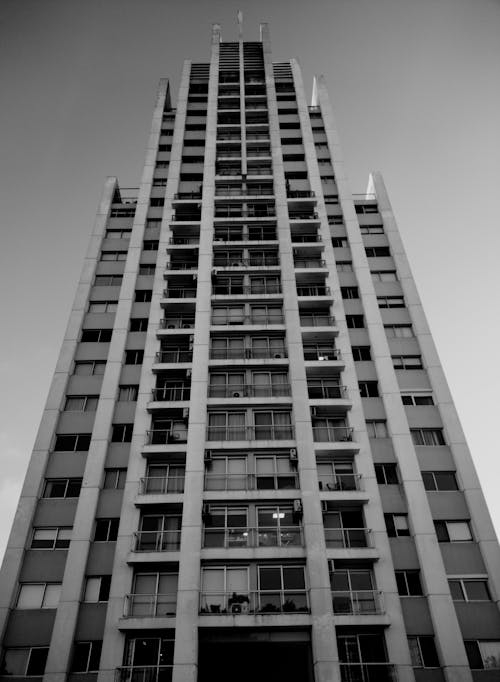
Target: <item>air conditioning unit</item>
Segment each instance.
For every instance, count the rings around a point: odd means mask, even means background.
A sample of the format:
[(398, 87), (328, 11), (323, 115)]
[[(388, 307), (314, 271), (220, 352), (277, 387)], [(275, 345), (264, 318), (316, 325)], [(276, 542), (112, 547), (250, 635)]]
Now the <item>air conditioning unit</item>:
[(291, 448), (289, 452), (289, 455), (290, 461), (294, 462), (298, 461), (298, 456), (297, 449), (295, 448)]
[(232, 394), (233, 399), (234, 398), (238, 398), (242, 397), (242, 392), (238, 391), (234, 391)]
[(283, 353), (275, 353), (273, 357), (275, 358), (273, 359), (282, 359), (284, 357)]
[(211, 450), (206, 450), (204, 454), (204, 462), (207, 464), (211, 463), (213, 460), (213, 454)]
[(326, 500), (322, 500), (321, 503), (321, 511), (323, 514), (328, 512), (328, 505)]
[(167, 327), (167, 329), (175, 329), (177, 328), (175, 324), (168, 324)]
[(294, 500), (293, 503), (293, 516), (296, 518), (301, 518), (303, 514), (303, 510), (302, 503), (300, 500)]
[(177, 442), (181, 440), (182, 436), (181, 432), (177, 431), (172, 431), (171, 434), (171, 438), (172, 440)]
[(184, 323), (183, 325), (182, 323), (182, 328), (185, 329), (189, 329), (193, 328), (193, 324), (191, 323)]

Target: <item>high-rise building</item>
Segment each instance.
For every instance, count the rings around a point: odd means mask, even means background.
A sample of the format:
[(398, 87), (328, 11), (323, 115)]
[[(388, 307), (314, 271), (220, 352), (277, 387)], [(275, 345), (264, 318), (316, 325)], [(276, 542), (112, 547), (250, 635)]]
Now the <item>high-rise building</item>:
[(366, 195), (352, 195), (347, 183), (335, 125), (323, 79), (315, 80), (312, 106), (308, 106), (297, 62), (273, 63), (266, 25), (258, 42), (222, 42), (218, 25), (213, 30), (210, 63), (185, 63), (175, 109), (165, 80), (160, 85), (140, 188), (130, 193), (108, 178), (2, 568), (0, 602), (2, 643), (1, 677), (43, 678), (44, 682), (216, 682), (267, 680), (275, 682), (490, 682), (500, 675), (500, 556), (495, 534), (410, 271), (384, 185), (378, 172), (372, 175)]

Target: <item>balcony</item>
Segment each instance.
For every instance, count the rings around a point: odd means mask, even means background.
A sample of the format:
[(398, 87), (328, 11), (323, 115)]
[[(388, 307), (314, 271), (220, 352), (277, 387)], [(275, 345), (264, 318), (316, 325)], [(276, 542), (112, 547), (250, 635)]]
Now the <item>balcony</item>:
[(332, 596), (333, 610), (336, 615), (357, 615), (355, 616), (384, 614), (383, 594), (382, 591), (366, 590), (360, 591), (332, 591)]
[(296, 269), (319, 268), (325, 268), (325, 261), (322, 259), (316, 259), (310, 258), (312, 259), (294, 259), (294, 266)]
[(200, 222), (201, 218), (201, 213), (173, 213), (171, 216), (171, 221), (176, 222)]
[(318, 220), (319, 217), (316, 211), (310, 212), (297, 212), (293, 211), (293, 212), (289, 211), (289, 220)]
[(271, 155), (271, 149), (269, 148), (264, 148), (254, 147), (252, 146), (247, 148), (247, 157), (270, 157)]
[(317, 243), (322, 241), (320, 235), (315, 232), (308, 233), (291, 233), (291, 239), (292, 243)]
[(184, 492), (184, 476), (160, 476), (158, 477), (145, 477), (140, 479), (139, 488), (139, 495), (174, 494)]
[(200, 191), (193, 191), (191, 192), (180, 192), (175, 194), (174, 196), (174, 200), (200, 200), (202, 197), (202, 192)]
[(293, 440), (295, 436), (293, 425), (274, 426), (268, 425), (259, 425), (257, 426), (243, 426), (231, 427), (221, 426), (211, 426), (207, 427), (207, 441), (243, 441), (266, 440)]
[(188, 261), (172, 260), (166, 263), (166, 269), (173, 271), (179, 271), (194, 270), (198, 269), (198, 261)]
[(299, 526), (292, 526), (290, 527), (261, 527), (257, 528), (253, 527), (227, 528), (204, 528), (203, 534), (202, 547), (207, 548), (217, 547), (226, 548), (269, 547), (279, 547), (304, 546), (302, 530)]
[(315, 198), (315, 192), (314, 192), (310, 190), (292, 190), (288, 189), (287, 192), (287, 198), (291, 199), (298, 198)]
[(146, 445), (160, 445), (186, 443), (187, 441), (187, 429), (178, 428), (172, 429), (154, 429), (146, 431)]
[(262, 474), (235, 474), (211, 473), (205, 473), (204, 491), (227, 491), (274, 490), (294, 490), (298, 489), (298, 474), (295, 472)]
[(177, 298), (181, 299), (190, 298), (196, 298), (196, 288), (174, 287), (169, 287), (163, 290), (163, 294), (164, 298), (170, 298), (168, 299)]
[(241, 207), (233, 206), (224, 206), (216, 205), (215, 210), (215, 218), (267, 218), (276, 216), (276, 211), (274, 206), (268, 206), (263, 204), (256, 207), (247, 206), (249, 207), (245, 210)]
[(165, 329), (169, 330), (178, 329), (190, 329), (194, 328), (195, 321), (193, 317), (166, 317), (160, 319), (160, 329)]
[(397, 682), (398, 676), (394, 665), (387, 663), (340, 663), (341, 682)]
[(237, 594), (233, 592), (201, 592), (200, 597), (200, 614), (210, 615), (239, 614), (253, 614), (310, 613), (308, 590), (262, 590), (260, 591), (249, 591), (243, 594)]
[(235, 242), (258, 241), (277, 241), (277, 236), (274, 228), (261, 228), (253, 227), (246, 232), (238, 228), (221, 228), (217, 227), (215, 231), (214, 238), (214, 242)]
[(290, 384), (286, 383), (280, 384), (259, 385), (251, 384), (238, 384), (210, 385), (208, 388), (208, 398), (237, 398), (254, 397), (259, 398), (263, 397), (268, 398), (275, 397), (290, 396), (291, 393)]
[(152, 390), (152, 400), (164, 402), (165, 401), (186, 401), (190, 400), (191, 388), (190, 386), (169, 386), (154, 388)]
[(155, 361), (158, 363), (188, 363), (192, 362), (193, 354), (192, 350), (186, 349), (168, 349), (158, 351), (155, 355)]
[(348, 397), (347, 392), (347, 387), (345, 386), (333, 384), (329, 385), (325, 384), (321, 385), (312, 385), (308, 384), (308, 394), (310, 399), (345, 399)]
[(313, 426), (313, 436), (314, 442), (352, 442), (353, 438), (353, 431), (352, 427), (342, 426), (331, 426), (326, 425), (322, 426)]
[(267, 176), (272, 176), (272, 168), (268, 166), (254, 166), (248, 165), (247, 170), (247, 176), (260, 176), (258, 175)]
[(305, 297), (330, 296), (331, 294), (330, 288), (322, 285), (318, 286), (297, 286), (297, 296), (301, 297)]
[(265, 326), (280, 325), (284, 324), (284, 315), (280, 312), (272, 315), (264, 316), (266, 315), (260, 315), (224, 317), (216, 316), (212, 316), (211, 321), (211, 325), (216, 326), (241, 326), (245, 325), (256, 326)]
[(333, 347), (317, 347), (309, 348), (306, 346), (304, 346), (304, 361), (336, 361), (341, 359), (341, 355), (340, 350)]
[(178, 551), (180, 548), (180, 542), (181, 534), (180, 530), (174, 530), (170, 531), (141, 531), (134, 533), (134, 537), (133, 552), (155, 552)]
[(173, 665), (164, 665), (160, 666), (122, 666), (116, 669), (115, 674), (115, 682), (171, 682), (173, 674)]
[(211, 349), (210, 354), (210, 359), (221, 360), (235, 359), (238, 360), (250, 360), (255, 359), (259, 360), (266, 359), (282, 359), (287, 358), (287, 351), (285, 348), (277, 349), (252, 349), (238, 348), (230, 349)]
[(335, 318), (332, 316), (321, 314), (300, 314), (300, 323), (302, 327), (311, 327), (334, 326), (335, 324)]
[(247, 142), (252, 141), (269, 141), (269, 134), (267, 133), (255, 132), (249, 132), (246, 136), (246, 140)]
[(249, 285), (237, 285), (239, 284), (229, 285), (224, 284), (218, 285), (213, 285), (212, 290), (212, 294), (216, 296), (234, 296), (265, 295), (282, 294), (281, 283), (262, 283)]
[(124, 613), (124, 618), (154, 618), (175, 616), (176, 612), (177, 597), (177, 593), (169, 594), (129, 594), (125, 596)]
[(225, 176), (236, 177), (241, 176), (241, 167), (223, 167), (217, 166), (215, 176)]
[(361, 490), (361, 475), (353, 473), (336, 473), (328, 476), (324, 474), (321, 475), (321, 480), (319, 480), (319, 490), (324, 491), (338, 492), (341, 491), (357, 491)]
[(236, 268), (247, 267), (259, 267), (278, 266), (280, 262), (279, 260), (279, 256), (274, 254), (266, 254), (259, 256), (254, 255), (249, 258), (239, 258), (236, 256), (228, 256), (215, 252), (213, 262), (213, 268), (232, 267)]
[(373, 546), (371, 534), (371, 530), (364, 528), (324, 528), (326, 547), (329, 549), (345, 549), (370, 548)]
[(174, 236), (169, 238), (169, 245), (180, 245), (199, 246), (199, 236), (186, 237), (182, 237)]
[(239, 133), (227, 132), (219, 131), (217, 135), (217, 142), (234, 141), (240, 142), (241, 140), (241, 136)]
[(241, 158), (241, 150), (232, 148), (230, 149), (218, 149), (217, 154), (216, 161), (219, 161), (224, 158)]

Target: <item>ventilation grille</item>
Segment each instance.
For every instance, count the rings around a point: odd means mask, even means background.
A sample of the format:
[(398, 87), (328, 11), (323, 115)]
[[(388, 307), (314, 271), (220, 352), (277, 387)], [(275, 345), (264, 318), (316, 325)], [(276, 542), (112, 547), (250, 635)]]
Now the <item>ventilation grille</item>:
[(253, 43), (249, 42), (250, 43), (244, 43), (243, 48), (244, 62), (244, 66), (245, 70), (262, 69), (264, 68), (263, 52), (262, 48), (262, 44), (258, 42)]
[(291, 66), (289, 62), (284, 62), (282, 63), (274, 63), (273, 66), (274, 77), (275, 81), (289, 81), (293, 80)]
[(194, 79), (199, 80), (209, 80), (209, 63), (193, 63), (191, 66), (190, 77), (192, 81)]
[(219, 62), (219, 70), (239, 70), (239, 43), (220, 43)]

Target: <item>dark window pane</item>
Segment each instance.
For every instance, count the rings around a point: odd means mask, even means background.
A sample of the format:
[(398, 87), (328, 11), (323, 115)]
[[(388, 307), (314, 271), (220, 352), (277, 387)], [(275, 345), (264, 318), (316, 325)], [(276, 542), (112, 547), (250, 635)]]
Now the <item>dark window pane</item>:
[(468, 581), (464, 581), (464, 585), (468, 600), (480, 600), (482, 601), (490, 599), (486, 581), (474, 580)]
[(409, 595), (414, 596), (423, 594), (419, 573), (418, 571), (408, 571), (406, 574), (406, 578), (408, 586)]
[(434, 474), (436, 482), (437, 489), (445, 491), (458, 490), (458, 486), (456, 480), (454, 472), (435, 472)]
[(48, 647), (46, 648), (40, 648), (32, 649), (27, 669), (27, 675), (43, 675), (45, 671), (45, 667), (48, 653)]
[(91, 645), (90, 642), (77, 642), (74, 646), (72, 663), (71, 670), (73, 672), (86, 672), (90, 648)]
[(403, 571), (396, 571), (395, 574), (398, 591), (399, 596), (407, 596), (409, 592), (406, 584), (405, 575)]
[(464, 596), (461, 583), (459, 580), (449, 580), (448, 582), (451, 595), (454, 601), (464, 601)]
[(478, 643), (475, 641), (465, 641), (464, 643), (469, 663), (470, 669), (483, 669), (483, 664), (481, 654), (479, 650)]
[(101, 576), (101, 580), (99, 594), (99, 601), (108, 601), (110, 588), (111, 579), (111, 575), (104, 575), (106, 576)]
[(97, 671), (99, 668), (100, 659), (101, 655), (102, 641), (93, 641), (91, 644), (91, 649), (88, 670), (91, 671)]
[(426, 490), (431, 491), (435, 491), (436, 487), (434, 477), (432, 473), (430, 472), (422, 472), (422, 477), (425, 489)]
[(423, 661), (425, 667), (439, 667), (439, 661), (433, 637), (429, 636), (419, 637)]

